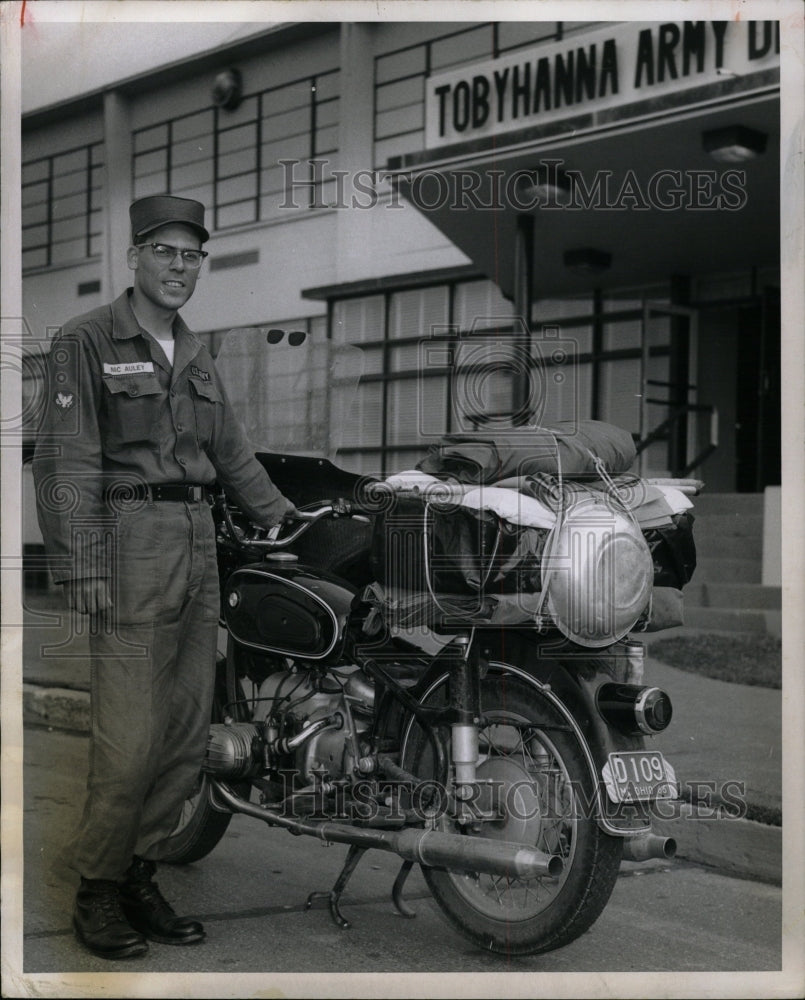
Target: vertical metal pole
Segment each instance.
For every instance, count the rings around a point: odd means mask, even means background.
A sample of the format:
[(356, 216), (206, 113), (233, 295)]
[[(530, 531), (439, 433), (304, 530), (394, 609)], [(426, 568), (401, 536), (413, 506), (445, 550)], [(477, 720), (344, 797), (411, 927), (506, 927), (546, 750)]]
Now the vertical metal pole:
[(261, 195), (262, 191), (262, 177), (263, 155), (262, 150), (263, 138), (263, 94), (261, 91), (256, 98), (256, 113), (255, 134), (256, 145), (255, 168), (256, 173), (255, 184), (255, 221), (260, 221), (262, 217)]
[(213, 109), (213, 228), (217, 230), (219, 227), (219, 211), (218, 202), (219, 180), (219, 110), (216, 105)]
[(104, 182), (103, 294), (105, 299), (114, 298), (124, 290), (128, 282), (129, 273), (126, 264), (125, 252), (131, 241), (130, 237), (128, 207), (132, 199), (132, 140), (128, 102), (119, 92), (111, 91), (104, 94)]
[(602, 419), (601, 410), (602, 389), (601, 382), (602, 371), (601, 354), (603, 350), (604, 331), (603, 312), (603, 295), (600, 288), (595, 288), (593, 293), (592, 370), (592, 395), (590, 411), (592, 418), (598, 420)]
[[(533, 298), (534, 250), (534, 217), (529, 214), (523, 213), (518, 215), (515, 237), (514, 270), (514, 303), (515, 321), (519, 316), (522, 321), (522, 328), (525, 332), (525, 342), (521, 346), (529, 365), (531, 361), (531, 307)], [(529, 380), (527, 371), (523, 371), (517, 378), (513, 388), (513, 411), (520, 415), (518, 422), (525, 423), (529, 420), (525, 411), (529, 405)]]
[[(641, 339), (641, 351), (639, 381), (640, 385), (639, 436), (641, 442), (649, 432), (647, 402), (648, 388), (647, 384), (649, 357), (649, 339), (651, 308), (648, 300), (643, 300)], [(638, 470), (641, 477), (645, 476), (648, 457), (647, 449), (640, 453), (639, 457)]]
[(53, 203), (54, 159), (51, 155), (48, 159), (47, 194), (47, 207), (46, 238), (47, 242), (46, 249), (46, 263), (49, 267), (53, 261)]
[[(690, 323), (687, 315), (673, 314), (671, 318), (671, 352), (670, 359), (671, 405), (674, 410), (688, 405), (689, 363), (690, 346), (689, 335)], [(669, 446), (669, 461), (672, 475), (680, 475), (687, 464), (687, 421), (680, 421), (670, 429)], [(690, 301), (691, 280), (687, 275), (674, 275), (671, 279), (671, 305), (687, 305)]]
[(87, 160), (86, 165), (85, 218), (85, 230), (84, 234), (85, 246), (85, 257), (91, 257), (91, 221), (92, 199), (92, 177), (93, 155), (93, 145), (91, 144), (86, 147)]

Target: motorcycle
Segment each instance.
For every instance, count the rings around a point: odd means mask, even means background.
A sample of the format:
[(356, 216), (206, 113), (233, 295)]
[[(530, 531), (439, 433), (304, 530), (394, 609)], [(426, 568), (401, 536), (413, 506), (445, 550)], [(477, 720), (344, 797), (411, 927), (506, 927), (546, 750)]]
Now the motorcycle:
[[(293, 525), (265, 533), (252, 525), (222, 492), (215, 501), (225, 647), (219, 660), (216, 698), (202, 773), (180, 823), (161, 852), (167, 862), (200, 861), (222, 840), (233, 814), (245, 814), (276, 828), (349, 847), (343, 869), (329, 892), (309, 894), (307, 907), (323, 897), (339, 927), (350, 927), (338, 903), (363, 854), (370, 849), (394, 853), (402, 862), (390, 896), (400, 915), (414, 917), (403, 896), (406, 877), (417, 863), (439, 909), (458, 931), (480, 947), (509, 955), (536, 954), (564, 946), (586, 931), (605, 909), (622, 861), (673, 857), (675, 843), (651, 832), (652, 807), (679, 794), (673, 768), (646, 740), (667, 728), (673, 714), (669, 695), (643, 681), (644, 648), (631, 631), (645, 622), (656, 571), (648, 545), (612, 477), (604, 492), (544, 476), (554, 498), (552, 527), (523, 529), (492, 510), (467, 510), (466, 489), (449, 482), (417, 482), (416, 476), (380, 480), (346, 471), (329, 460), (333, 445), (316, 437), (349, 428), (362, 359), (354, 347), (312, 344), (300, 334), (243, 329), (221, 349), (217, 363), (266, 470), (299, 511)], [(305, 416), (289, 415), (277, 398), (304, 402)], [(450, 550), (451, 527), (458, 519), (465, 550)], [(523, 547), (523, 538), (540, 540), (539, 558)], [(303, 440), (288, 441), (302, 427)], [(262, 380), (271, 372), (271, 393)]]

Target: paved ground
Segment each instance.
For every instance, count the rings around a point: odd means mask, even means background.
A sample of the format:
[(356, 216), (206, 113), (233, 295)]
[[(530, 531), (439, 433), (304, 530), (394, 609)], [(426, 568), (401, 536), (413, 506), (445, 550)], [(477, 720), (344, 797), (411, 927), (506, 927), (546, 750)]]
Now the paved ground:
[(396, 915), (388, 895), (399, 865), (392, 856), (374, 851), (366, 854), (344, 897), (343, 910), (354, 926), (346, 932), (333, 925), (325, 908), (303, 910), (307, 893), (332, 885), (346, 850), (271, 829), (248, 817), (235, 817), (225, 838), (209, 857), (194, 865), (160, 868), (160, 882), (179, 909), (204, 919), (210, 939), (201, 947), (184, 949), (153, 945), (146, 959), (111, 965), (87, 953), (72, 937), (70, 915), (76, 877), (59, 863), (58, 844), (77, 818), (81, 802), (87, 746), (86, 736), (27, 727), (25, 733), (25, 912), (24, 969), (31, 974), (75, 972), (262, 973), (267, 996), (277, 973), (544, 973), (771, 971), (781, 968), (782, 892), (777, 886), (729, 877), (710, 869), (680, 861), (625, 864), (608, 907), (593, 927), (573, 944), (543, 956), (524, 958), (490, 954), (472, 946), (446, 923), (430, 898), (419, 870), (412, 873), (405, 896), (418, 915), (409, 922)]
[[(704, 798), (704, 805), (694, 812), (682, 810), (682, 818), (658, 825), (658, 831), (677, 839), (680, 856), (720, 866), (734, 873), (780, 883), (782, 876), (782, 836), (780, 827), (713, 813), (705, 803), (725, 797), (735, 804), (732, 810), (741, 814), (745, 803), (763, 810), (764, 814), (779, 817), (782, 807), (781, 691), (715, 681), (694, 672), (682, 671), (650, 658), (651, 640), (676, 634), (697, 635), (697, 630), (676, 629), (643, 637), (649, 648), (644, 681), (669, 691), (675, 712), (670, 729), (653, 739), (675, 768), (678, 778), (694, 798)], [(26, 685), (26, 719), (79, 729), (86, 725), (88, 679), (87, 636), (72, 628), (58, 601), (57, 592), (34, 596), (26, 613), (23, 678)]]
[[(35, 993), (83, 996), (85, 991), (53, 993), (53, 983), (63, 983), (65, 970), (89, 976), (88, 996), (101, 984), (108, 995), (126, 995), (119, 982), (140, 996), (214, 996), (273, 995), (276, 988), (293, 995), (408, 995), (415, 987), (423, 995), (437, 995), (438, 973), (474, 972), (459, 991), (469, 996), (533, 994), (541, 973), (696, 972), (698, 985), (710, 970), (743, 970), (741, 983), (747, 983), (756, 971), (780, 969), (782, 836), (780, 828), (740, 820), (683, 814), (658, 830), (680, 840), (680, 856), (672, 862), (625, 865), (609, 906), (590, 932), (568, 947), (538, 959), (507, 959), (475, 951), (444, 922), (429, 897), (420, 874), (412, 875), (408, 895), (419, 915), (410, 925), (394, 914), (387, 896), (397, 866), (391, 856), (370, 853), (344, 902), (356, 925), (349, 933), (337, 930), (323, 911), (303, 912), (306, 893), (331, 885), (345, 853), (272, 831), (245, 817), (236, 817), (224, 841), (208, 859), (196, 865), (165, 870), (161, 879), (176, 903), (205, 919), (210, 940), (199, 949), (153, 948), (145, 961), (130, 964), (137, 977), (118, 979), (124, 968), (95, 959), (76, 944), (68, 924), (75, 879), (55, 862), (56, 847), (80, 807), (86, 771), (86, 735), (26, 726), (24, 767), (25, 881), (16, 894), (25, 900), (24, 968), (36, 976), (56, 977), (36, 986)], [(675, 711), (673, 725), (656, 740), (683, 781), (743, 782), (748, 801), (773, 810), (781, 805), (780, 692), (724, 684), (647, 659), (645, 680), (671, 692)], [(71, 699), (66, 725), (85, 723), (87, 702), (86, 636), (72, 636), (55, 604), (39, 603), (29, 611), (24, 670), (28, 709), (54, 711), (57, 699)], [(362, 973), (360, 984), (341, 987), (328, 975), (324, 988), (307, 985), (307, 973)], [(183, 993), (189, 972), (216, 976)], [(233, 973), (253, 973), (255, 978), (233, 989)], [(425, 970), (429, 976), (406, 987), (405, 974)], [(548, 977), (543, 993), (559, 995), (554, 978)], [(801, 995), (797, 987), (782, 995)]]

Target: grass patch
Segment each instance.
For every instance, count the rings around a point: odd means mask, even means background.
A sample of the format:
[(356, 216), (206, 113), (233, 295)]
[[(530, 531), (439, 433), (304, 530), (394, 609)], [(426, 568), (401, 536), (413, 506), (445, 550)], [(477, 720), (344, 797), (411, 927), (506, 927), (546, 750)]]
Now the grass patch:
[[(771, 826), (782, 827), (782, 811), (780, 807), (756, 804), (749, 802), (744, 802), (745, 812), (741, 817), (751, 821)], [(734, 816), (735, 802), (731, 802), (727, 805), (722, 797), (708, 788), (703, 798), (697, 797), (695, 793), (696, 786), (683, 782), (680, 789), (680, 796), (683, 801), (691, 805), (695, 805), (699, 802), (706, 806), (712, 807), (723, 806), (727, 808), (727, 815)]]
[(727, 682), (776, 689), (780, 689), (782, 682), (782, 644), (779, 638), (763, 634), (736, 637), (706, 633), (696, 637), (678, 636), (652, 642), (648, 648), (649, 655), (679, 669)]

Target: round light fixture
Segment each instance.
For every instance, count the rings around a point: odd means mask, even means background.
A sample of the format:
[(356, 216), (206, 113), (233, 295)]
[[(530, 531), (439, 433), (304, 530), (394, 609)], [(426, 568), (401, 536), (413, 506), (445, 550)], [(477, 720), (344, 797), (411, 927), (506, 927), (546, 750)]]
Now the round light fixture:
[(228, 110), (234, 110), (241, 104), (243, 93), (243, 85), (240, 71), (235, 68), (229, 68), (218, 73), (215, 78), (212, 90), (212, 101), (215, 106)]

